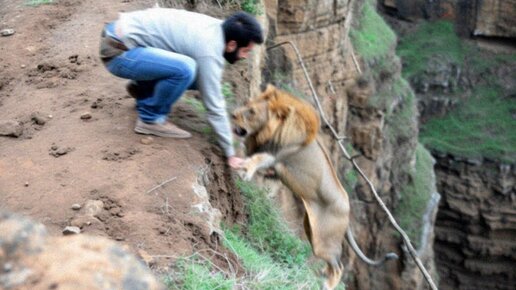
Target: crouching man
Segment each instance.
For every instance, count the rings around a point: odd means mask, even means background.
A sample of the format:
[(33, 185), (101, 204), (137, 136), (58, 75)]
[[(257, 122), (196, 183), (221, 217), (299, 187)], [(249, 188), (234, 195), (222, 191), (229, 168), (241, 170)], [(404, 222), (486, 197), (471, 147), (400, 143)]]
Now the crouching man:
[(191, 134), (171, 123), (168, 118), (173, 105), (187, 89), (199, 89), (203, 102), (207, 110), (207, 118), (217, 135), (220, 144), (227, 158), (228, 165), (233, 168), (239, 168), (242, 162), (241, 158), (235, 156), (232, 139), (232, 133), (225, 102), (221, 89), (221, 84), (225, 61), (231, 64), (247, 57), (255, 45), (263, 43), (263, 35), (261, 27), (254, 17), (244, 12), (236, 12), (223, 21), (206, 15), (187, 11), (167, 8), (152, 8), (144, 10), (120, 14), (119, 19), (107, 24), (102, 31), (100, 50), (100, 56), (107, 69), (115, 76), (131, 80), (127, 85), (128, 93), (136, 99), (138, 118), (134, 129), (136, 133), (175, 138), (190, 138)]

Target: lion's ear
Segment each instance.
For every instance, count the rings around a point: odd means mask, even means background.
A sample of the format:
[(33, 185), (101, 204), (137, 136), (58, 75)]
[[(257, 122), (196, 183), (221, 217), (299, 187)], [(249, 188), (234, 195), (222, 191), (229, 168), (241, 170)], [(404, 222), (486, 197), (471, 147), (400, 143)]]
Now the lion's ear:
[(264, 92), (263, 93), (265, 94), (270, 93), (276, 90), (276, 87), (275, 86), (271, 84), (267, 84), (267, 86)]
[(266, 89), (262, 94), (262, 98), (267, 101), (270, 101), (275, 99), (276, 97), (277, 88), (274, 86), (270, 84), (268, 84)]
[(291, 106), (279, 106), (274, 109), (274, 113), (279, 119), (284, 120), (294, 111), (294, 108)]

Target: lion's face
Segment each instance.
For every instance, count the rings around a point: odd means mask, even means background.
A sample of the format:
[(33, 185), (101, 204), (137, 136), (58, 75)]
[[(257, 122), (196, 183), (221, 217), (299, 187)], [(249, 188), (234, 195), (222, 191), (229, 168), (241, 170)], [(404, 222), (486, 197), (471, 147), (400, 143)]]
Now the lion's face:
[(283, 91), (277, 89), (270, 84), (265, 91), (260, 95), (249, 100), (246, 104), (241, 107), (236, 109), (231, 115), (234, 126), (234, 131), (238, 136), (245, 137), (253, 136), (253, 139), (256, 144), (261, 145), (271, 142), (279, 144), (307, 144), (315, 139), (319, 126), (319, 121), (314, 109), (310, 105)]
[(239, 136), (244, 137), (248, 135), (251, 135), (259, 131), (268, 123), (269, 119), (269, 114), (268, 105), (267, 101), (258, 99), (251, 99), (244, 105), (234, 110), (231, 116), (232, 120), (234, 124), (234, 132)]

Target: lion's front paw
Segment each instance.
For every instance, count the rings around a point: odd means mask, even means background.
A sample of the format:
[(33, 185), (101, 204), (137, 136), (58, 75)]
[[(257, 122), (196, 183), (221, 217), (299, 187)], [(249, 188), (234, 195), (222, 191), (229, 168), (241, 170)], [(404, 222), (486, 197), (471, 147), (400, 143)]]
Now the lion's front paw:
[(254, 172), (246, 172), (244, 175), (243, 179), (246, 181), (248, 181), (252, 180), (253, 175), (254, 177)]
[(256, 164), (254, 160), (250, 158), (246, 158), (248, 159), (245, 159), (242, 165), (242, 169), (240, 173), (240, 177), (244, 180), (246, 181), (250, 181), (256, 172), (257, 170)]

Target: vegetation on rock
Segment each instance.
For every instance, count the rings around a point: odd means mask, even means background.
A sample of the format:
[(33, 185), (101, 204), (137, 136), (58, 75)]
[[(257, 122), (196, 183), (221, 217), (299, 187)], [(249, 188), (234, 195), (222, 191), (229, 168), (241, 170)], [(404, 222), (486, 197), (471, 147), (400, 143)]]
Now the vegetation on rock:
[(411, 180), (407, 186), (400, 192), (401, 197), (400, 202), (396, 209), (395, 215), (400, 225), (406, 232), (415, 247), (419, 247), (423, 226), (423, 221), (422, 217), (425, 212), (428, 202), (431, 196), (435, 181), (433, 175), (433, 159), (428, 151), (419, 143), (416, 149), (416, 164), (411, 173)]
[[(250, 182), (238, 181), (237, 183), (245, 199), (248, 223), (241, 228), (237, 226), (224, 229), (224, 246), (237, 256), (246, 273), (238, 274), (229, 270), (223, 270), (217, 267), (208, 259), (198, 254), (181, 259), (176, 265), (177, 271), (169, 273), (165, 278), (165, 282), (170, 289), (233, 289), (241, 287), (245, 289), (319, 289), (322, 281), (315, 272), (324, 266), (320, 263), (307, 262), (311, 255), (311, 250), (308, 242), (302, 241), (288, 229), (278, 210), (267, 196), (267, 192)], [(344, 289), (341, 284), (338, 289)]]
[[(429, 67), (435, 58), (447, 60), (436, 69), (442, 70), (455, 65), (458, 76), (456, 81), (442, 80), (444, 87), (434, 91), (429, 91), (428, 95), (436, 97), (445, 97), (453, 101), (454, 105), (442, 116), (435, 116), (431, 118), (421, 126), (420, 141), (431, 150), (436, 150), (442, 153), (450, 153), (459, 157), (480, 159), (485, 157), (506, 162), (514, 162), (516, 158), (516, 132), (514, 128), (514, 112), (516, 112), (516, 102), (513, 85), (508, 83), (516, 77), (516, 56), (502, 53), (490, 53), (480, 50), (475, 44), (462, 40), (456, 35), (452, 23), (443, 21), (423, 23), (417, 30), (402, 39), (398, 48), (398, 53), (403, 59), (403, 75), (414, 83), (429, 73)], [(503, 77), (508, 75), (508, 80)]]

